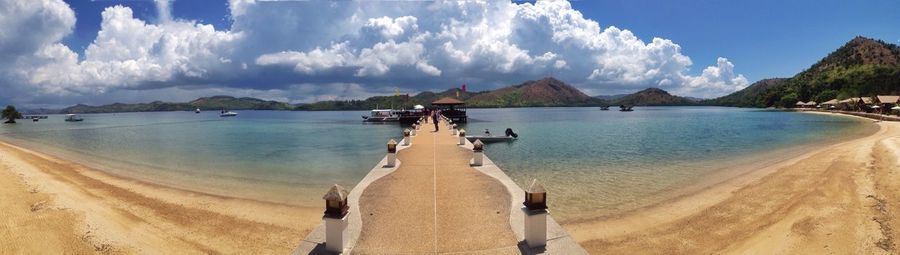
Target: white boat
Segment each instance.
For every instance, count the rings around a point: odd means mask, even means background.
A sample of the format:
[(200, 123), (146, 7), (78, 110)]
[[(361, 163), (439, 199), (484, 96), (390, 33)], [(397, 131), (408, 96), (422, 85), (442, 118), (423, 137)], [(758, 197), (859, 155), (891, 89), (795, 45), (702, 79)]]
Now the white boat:
[(65, 121), (70, 122), (78, 122), (83, 121), (83, 118), (81, 118), (75, 114), (67, 114), (65, 118)]
[(222, 117), (234, 117), (238, 115), (238, 113), (230, 111), (222, 110), (219, 116)]
[(400, 120), (400, 116), (395, 110), (385, 109), (375, 109), (371, 111), (369, 116), (362, 116), (363, 120), (367, 122), (395, 122)]
[(195, 111), (195, 113), (201, 113), (201, 112), (200, 108), (196, 108)]
[(509, 142), (517, 139), (518, 134), (514, 133), (511, 128), (507, 128), (504, 136), (493, 135), (486, 129), (484, 134), (478, 135), (472, 135), (466, 136), (466, 139), (473, 142), (476, 140), (480, 140), (484, 143), (501, 142)]

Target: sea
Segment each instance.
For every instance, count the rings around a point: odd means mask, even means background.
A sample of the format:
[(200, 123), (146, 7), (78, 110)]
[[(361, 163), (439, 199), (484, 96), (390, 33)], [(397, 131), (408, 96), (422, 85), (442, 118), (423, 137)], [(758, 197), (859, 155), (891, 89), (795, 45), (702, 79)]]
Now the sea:
[[(563, 222), (611, 215), (655, 204), (721, 178), (740, 174), (742, 167), (794, 157), (820, 147), (872, 133), (876, 127), (869, 121), (844, 116), (756, 109), (716, 107), (636, 107), (634, 112), (603, 111), (595, 107), (469, 109), (469, 122), (461, 125), (470, 135), (487, 131), (501, 135), (509, 127), (520, 136), (516, 141), (487, 144), (485, 154), (521, 185), (532, 179), (538, 179), (548, 189), (548, 202), (555, 217)], [(204, 112), (169, 112), (82, 114), (83, 122), (65, 122), (62, 115), (53, 115), (39, 122), (21, 121), (17, 124), (0, 126), (0, 140), (83, 164), (114, 175), (197, 192), (300, 206), (322, 206), (321, 197), (333, 183), (353, 188), (384, 156), (388, 139), (401, 139), (403, 127), (396, 123), (374, 124), (361, 121), (365, 111), (238, 111), (238, 117), (222, 118), (214, 111)]]

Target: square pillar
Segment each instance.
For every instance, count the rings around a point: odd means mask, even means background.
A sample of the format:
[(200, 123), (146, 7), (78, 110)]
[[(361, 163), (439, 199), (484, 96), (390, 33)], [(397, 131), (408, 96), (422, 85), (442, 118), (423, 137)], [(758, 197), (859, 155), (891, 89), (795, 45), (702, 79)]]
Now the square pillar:
[(540, 210), (532, 210), (526, 207), (522, 207), (522, 210), (525, 216), (524, 219), (524, 235), (526, 244), (531, 248), (545, 246), (547, 241), (547, 216), (550, 212), (546, 209)]
[(326, 240), (325, 245), (327, 251), (337, 253), (343, 253), (348, 240), (348, 231), (346, 231), (348, 224), (349, 213), (340, 218), (324, 217), (326, 228)]

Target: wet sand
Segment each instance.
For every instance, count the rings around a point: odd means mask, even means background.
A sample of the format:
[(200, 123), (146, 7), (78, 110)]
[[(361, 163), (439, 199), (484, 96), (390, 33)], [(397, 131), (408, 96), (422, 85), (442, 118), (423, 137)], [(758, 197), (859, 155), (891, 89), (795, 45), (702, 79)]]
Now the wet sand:
[(5, 212), (0, 231), (0, 247), (4, 247), (2, 253), (56, 254), (60, 253), (167, 254), (234, 253), (288, 253), (321, 219), (321, 208), (306, 208), (205, 194), (170, 188), (115, 176), (78, 164), (56, 158), (9, 144), (0, 142), (0, 191), (4, 195), (0, 205)]
[(879, 131), (869, 136), (821, 148), (792, 159), (766, 166), (693, 193), (654, 206), (617, 215), (569, 223), (563, 225), (580, 244), (592, 253), (605, 254), (897, 254), (898, 222), (896, 215), (900, 212), (900, 171), (900, 122), (881, 122)]

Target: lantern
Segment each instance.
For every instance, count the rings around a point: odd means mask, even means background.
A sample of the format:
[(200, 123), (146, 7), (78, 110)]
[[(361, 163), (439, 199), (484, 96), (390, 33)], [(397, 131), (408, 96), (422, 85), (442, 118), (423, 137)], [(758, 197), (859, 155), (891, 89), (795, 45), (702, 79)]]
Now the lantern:
[(405, 129), (403, 133), (404, 134), (403, 145), (405, 146), (409, 146), (411, 142), (411, 138), (410, 135), (411, 131), (409, 129)]
[(465, 130), (461, 128), (458, 133), (459, 133), (459, 145), (465, 145), (466, 139), (465, 134)]
[(397, 142), (393, 139), (391, 139), (387, 144), (387, 149), (388, 153), (396, 153), (397, 146)]
[(483, 141), (482, 143), (480, 139), (477, 139), (473, 144), (473, 151), (476, 152), (483, 152), (484, 148), (484, 146)]
[(477, 139), (473, 144), (473, 153), (472, 166), (482, 166), (484, 157), (483, 148), (484, 144), (482, 143), (480, 139)]
[(525, 200), (523, 204), (530, 210), (542, 210), (547, 209), (546, 202), (546, 191), (542, 185), (534, 178), (527, 187), (526, 185), (525, 194)]
[(323, 197), (326, 203), (325, 217), (340, 219), (344, 217), (347, 214), (349, 207), (347, 204), (347, 198), (348, 194), (347, 190), (339, 185), (335, 184), (331, 188)]

